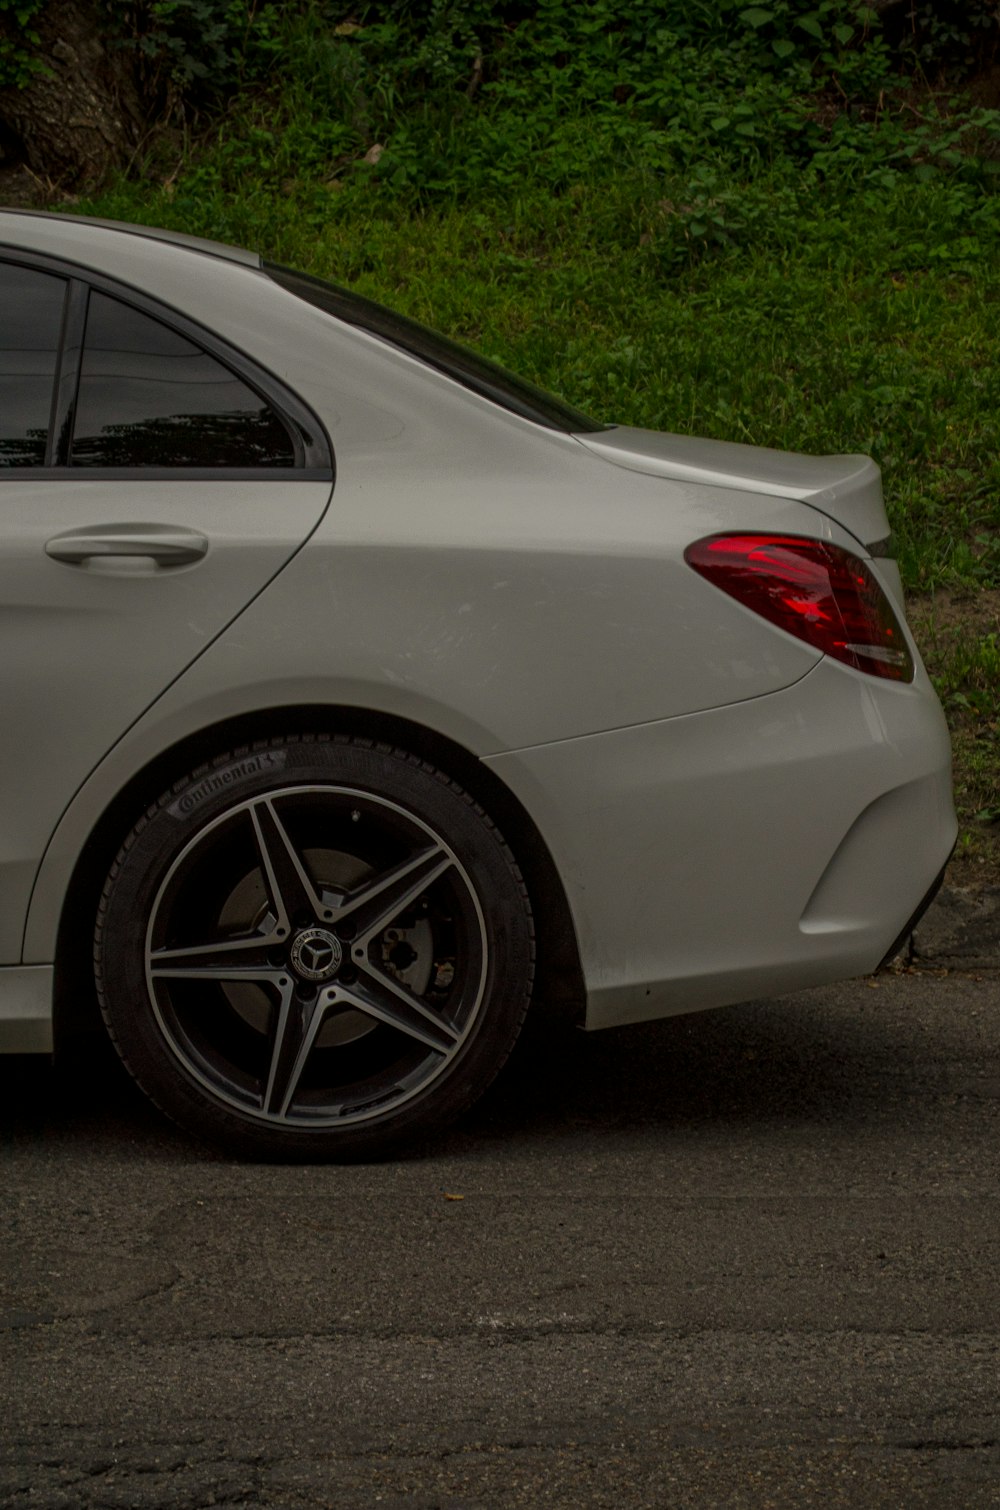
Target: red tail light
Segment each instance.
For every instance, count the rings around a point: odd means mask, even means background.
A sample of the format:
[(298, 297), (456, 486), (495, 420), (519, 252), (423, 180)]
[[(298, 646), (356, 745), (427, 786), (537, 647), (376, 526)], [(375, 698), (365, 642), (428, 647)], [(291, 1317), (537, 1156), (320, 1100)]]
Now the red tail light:
[(886, 595), (865, 562), (840, 547), (804, 537), (751, 533), (714, 535), (696, 542), (685, 551), (685, 558), (695, 570), (750, 609), (828, 655), (870, 675), (901, 681), (912, 681), (915, 668), (899, 622)]

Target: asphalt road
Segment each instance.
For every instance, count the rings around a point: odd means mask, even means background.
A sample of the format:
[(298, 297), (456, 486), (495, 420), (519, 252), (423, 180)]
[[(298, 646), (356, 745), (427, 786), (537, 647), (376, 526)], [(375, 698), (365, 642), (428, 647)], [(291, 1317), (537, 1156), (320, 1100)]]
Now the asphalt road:
[(1000, 985), (996, 971), (895, 976), (603, 1035), (534, 1033), (484, 1103), (456, 1130), (405, 1162), (345, 1169), (242, 1166), (200, 1150), (159, 1120), (110, 1064), (82, 1062), (60, 1076), (40, 1059), (0, 1063), (4, 1162), (0, 1505), (15, 1507), (234, 1507), (721, 1506), (1000, 1506), (1000, 1196)]

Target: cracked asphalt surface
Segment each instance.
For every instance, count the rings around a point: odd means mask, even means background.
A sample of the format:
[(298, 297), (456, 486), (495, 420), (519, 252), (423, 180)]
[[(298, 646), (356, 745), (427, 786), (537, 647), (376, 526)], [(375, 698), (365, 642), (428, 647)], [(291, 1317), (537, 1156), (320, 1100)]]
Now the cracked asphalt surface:
[(1000, 1506), (1000, 1314), (997, 1277), (1000, 1128), (1000, 979), (995, 968), (902, 974), (595, 1036), (535, 1026), (498, 1083), (465, 1123), (404, 1162), (342, 1168), (244, 1166), (198, 1148), (159, 1119), (102, 1051), (55, 1071), (40, 1058), (0, 1061), (4, 1155), (0, 1505), (25, 1509), (256, 1507), (705, 1506)]

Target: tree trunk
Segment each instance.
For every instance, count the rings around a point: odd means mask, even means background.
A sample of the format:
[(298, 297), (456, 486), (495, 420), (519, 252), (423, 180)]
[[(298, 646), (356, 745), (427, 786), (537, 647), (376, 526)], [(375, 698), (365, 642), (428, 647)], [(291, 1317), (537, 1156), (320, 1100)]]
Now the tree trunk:
[(0, 90), (0, 126), (20, 144), (25, 162), (34, 174), (54, 185), (87, 191), (99, 185), (115, 167), (123, 165), (140, 137), (141, 111), (129, 52), (101, 40), (102, 17), (92, 0), (51, 0), (33, 23), (42, 41), (37, 53), (46, 68), (21, 89), (11, 87)]

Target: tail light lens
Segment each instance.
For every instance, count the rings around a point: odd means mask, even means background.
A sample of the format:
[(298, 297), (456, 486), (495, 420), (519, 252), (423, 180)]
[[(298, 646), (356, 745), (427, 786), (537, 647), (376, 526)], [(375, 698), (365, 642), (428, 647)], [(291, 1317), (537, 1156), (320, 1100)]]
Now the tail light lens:
[(907, 682), (914, 678), (914, 663), (889, 600), (865, 562), (840, 547), (804, 537), (769, 534), (719, 534), (694, 542), (685, 552), (685, 559), (695, 570), (750, 609), (819, 650), (856, 669), (878, 677)]

